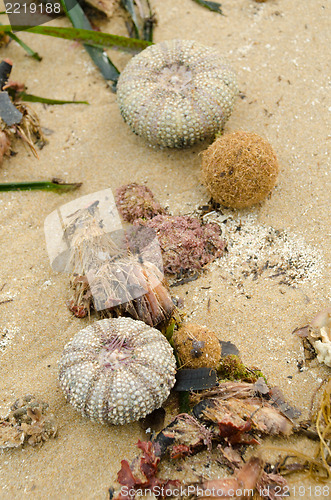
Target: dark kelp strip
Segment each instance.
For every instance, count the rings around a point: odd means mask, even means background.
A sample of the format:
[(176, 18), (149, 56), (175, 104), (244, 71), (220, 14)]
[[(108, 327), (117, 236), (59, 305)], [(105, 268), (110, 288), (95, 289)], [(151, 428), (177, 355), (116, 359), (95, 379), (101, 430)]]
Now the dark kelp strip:
[(221, 9), (221, 4), (218, 3), (218, 2), (202, 0), (192, 0), (195, 2), (211, 11), (216, 12), (222, 15), (224, 15)]

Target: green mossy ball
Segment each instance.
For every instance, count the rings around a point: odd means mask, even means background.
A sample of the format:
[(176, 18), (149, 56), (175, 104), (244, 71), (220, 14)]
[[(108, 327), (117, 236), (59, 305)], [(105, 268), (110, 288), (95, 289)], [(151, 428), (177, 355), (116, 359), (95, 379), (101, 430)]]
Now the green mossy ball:
[(279, 168), (277, 158), (270, 144), (257, 134), (243, 131), (239, 131), (223, 135), (204, 151), (202, 157), (202, 176), (203, 182), (208, 189), (214, 201), (226, 207), (235, 208), (242, 208), (251, 206), (265, 199), (276, 184)]

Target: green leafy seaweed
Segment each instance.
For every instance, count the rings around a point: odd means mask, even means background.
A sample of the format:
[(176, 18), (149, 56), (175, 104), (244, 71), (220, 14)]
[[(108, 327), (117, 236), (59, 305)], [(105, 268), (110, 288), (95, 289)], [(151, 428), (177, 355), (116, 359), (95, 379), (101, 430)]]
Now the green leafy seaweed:
[(18, 99), (19, 97), (22, 101), (29, 102), (36, 102), (48, 104), (55, 104), (59, 105), (66, 104), (90, 104), (86, 101), (66, 100), (61, 100), (46, 98), (38, 96), (32, 94), (28, 94), (24, 92), (20, 92), (19, 94), (18, 92)]
[(136, 38), (138, 39), (140, 38), (139, 31), (139, 24), (137, 16), (135, 11), (134, 2), (133, 0), (122, 0), (121, 2), (124, 8), (129, 14), (132, 20), (134, 28)]
[(28, 55), (32, 57), (38, 61), (42, 61), (42, 57), (36, 52), (32, 49), (16, 35), (10, 31), (7, 31), (8, 37), (9, 35), (11, 39), (15, 41), (25, 50)]
[(42, 26), (36, 26), (30, 27), (19, 25), (0, 25), (0, 32), (4, 32), (9, 33), (13, 29), (16, 31), (25, 31), (31, 33), (55, 37), (84, 43), (93, 47), (104, 48), (104, 47), (116, 49), (136, 54), (152, 44), (147, 41), (100, 32), (92, 31), (88, 29), (68, 28), (64, 27)]
[(200, 5), (208, 9), (209, 10), (216, 12), (222, 15), (224, 15), (221, 9), (221, 4), (218, 3), (218, 2), (203, 0), (192, 0), (194, 1)]
[(43, 181), (21, 182), (16, 182), (0, 183), (0, 192), (8, 191), (25, 190), (40, 190), (53, 191), (58, 193), (62, 193), (74, 190), (80, 187), (83, 183), (66, 183), (60, 179), (55, 179), (55, 178), (50, 181)]

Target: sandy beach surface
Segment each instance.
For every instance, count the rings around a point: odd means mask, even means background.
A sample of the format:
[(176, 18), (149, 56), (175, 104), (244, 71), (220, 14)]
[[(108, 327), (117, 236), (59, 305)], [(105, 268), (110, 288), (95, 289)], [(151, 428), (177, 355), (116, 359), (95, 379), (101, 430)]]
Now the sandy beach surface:
[[(331, 306), (330, 276), (331, 253), (330, 212), (331, 175), (328, 163), (330, 101), (328, 93), (329, 61), (330, 3), (326, 0), (270, 0), (262, 4), (251, 0), (222, 0), (223, 16), (209, 11), (190, 0), (155, 1), (151, 2), (158, 19), (154, 37), (155, 42), (173, 38), (194, 39), (220, 50), (237, 71), (241, 95), (225, 128), (226, 133), (240, 129), (258, 133), (269, 141), (278, 155), (281, 171), (277, 185), (272, 194), (263, 204), (248, 210), (227, 210), (209, 215), (207, 220), (219, 220), (228, 244), (228, 254), (207, 267), (199, 279), (172, 289), (184, 302), (186, 317), (215, 330), (221, 339), (235, 342), (247, 366), (258, 366), (267, 377), (270, 384), (280, 386), (288, 401), (307, 415), (313, 393), (331, 370), (315, 361), (300, 372), (297, 363), (304, 358), (302, 344), (292, 333), (295, 328), (306, 325), (319, 311)], [(192, 214), (210, 198), (200, 179), (200, 153), (209, 143), (199, 144), (186, 150), (163, 150), (152, 148), (132, 133), (121, 117), (114, 95), (80, 44), (22, 32), (21, 37), (43, 57), (41, 62), (30, 59), (14, 41), (0, 51), (1, 60), (8, 56), (13, 62), (12, 79), (26, 83), (29, 93), (60, 99), (87, 100), (91, 105), (46, 106), (30, 104), (40, 117), (42, 126), (53, 131), (37, 160), (20, 141), (13, 144), (16, 155), (5, 159), (0, 169), (0, 182), (38, 180), (56, 177), (83, 184), (79, 191), (61, 195), (41, 191), (0, 193), (0, 415), (4, 416), (15, 399), (26, 394), (34, 394), (48, 404), (59, 425), (58, 437), (47, 441), (41, 448), (26, 447), (0, 452), (0, 499), (105, 499), (123, 459), (131, 460), (136, 454), (135, 442), (146, 437), (138, 423), (115, 427), (89, 422), (66, 403), (58, 382), (58, 362), (65, 343), (90, 320), (74, 318), (67, 308), (68, 276), (52, 271), (47, 253), (43, 226), (46, 216), (61, 205), (83, 195), (135, 181), (147, 185), (163, 205), (175, 214)], [(111, 21), (99, 24), (102, 31), (127, 35), (121, 9), (117, 9)], [(275, 442), (312, 453), (311, 442), (291, 438)], [(121, 71), (131, 55), (109, 50), (110, 56)], [(282, 266), (282, 274), (275, 276), (268, 270), (258, 272), (269, 258)], [(289, 480), (292, 485), (315, 485), (311, 480), (298, 476)], [(69, 26), (69, 22), (63, 18), (48, 23), (55, 26)], [(251, 255), (256, 256), (254, 270), (249, 263)]]

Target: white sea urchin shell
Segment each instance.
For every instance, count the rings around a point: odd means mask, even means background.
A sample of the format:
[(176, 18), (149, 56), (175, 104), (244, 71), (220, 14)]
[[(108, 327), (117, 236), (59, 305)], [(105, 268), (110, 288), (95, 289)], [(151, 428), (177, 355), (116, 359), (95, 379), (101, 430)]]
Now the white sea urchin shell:
[(99, 320), (78, 332), (65, 347), (59, 365), (59, 381), (68, 401), (85, 416), (102, 423), (122, 424), (140, 419), (162, 405), (175, 382), (176, 363), (171, 346), (163, 335), (157, 330), (148, 326), (143, 322), (124, 317)]
[(236, 77), (233, 71), (215, 49), (207, 47), (195, 41), (179, 40), (171, 40), (152, 45), (131, 59), (121, 74), (117, 86), (117, 97), (122, 116), (136, 134), (146, 139), (150, 144), (165, 147), (184, 147), (212, 136), (223, 127), (230, 115), (238, 92)]

